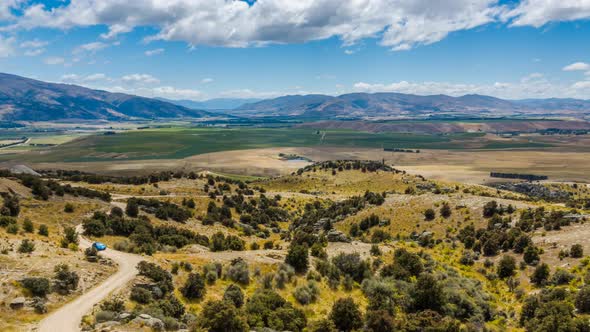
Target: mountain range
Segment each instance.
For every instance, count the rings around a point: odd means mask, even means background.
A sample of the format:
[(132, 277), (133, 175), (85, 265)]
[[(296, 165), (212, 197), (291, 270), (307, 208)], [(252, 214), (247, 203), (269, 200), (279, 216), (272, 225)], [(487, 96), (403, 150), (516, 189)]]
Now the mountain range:
[(243, 99), (217, 99), (201, 102), (186, 100), (176, 100), (156, 99), (91, 89), (75, 85), (44, 82), (9, 74), (0, 73), (0, 119), (6, 121), (96, 120), (122, 121), (140, 119), (179, 118), (209, 118), (229, 115), (248, 118), (255, 117), (280, 117), (292, 119), (307, 120), (367, 119), (371, 120), (407, 118), (455, 117), (548, 116), (564, 116), (582, 119), (590, 118), (590, 100), (572, 99), (539, 99), (507, 100), (494, 97), (474, 94), (457, 97), (445, 95), (432, 95), (426, 96), (396, 93), (354, 93), (335, 96), (317, 94), (284, 96), (272, 99), (261, 100)]
[(114, 121), (138, 119), (171, 118), (186, 117), (195, 118), (214, 116), (214, 114), (200, 110), (195, 110), (159, 100), (131, 95), (90, 89), (76, 85), (49, 83), (0, 72), (0, 119), (7, 121), (44, 121), (67, 120), (109, 120)]

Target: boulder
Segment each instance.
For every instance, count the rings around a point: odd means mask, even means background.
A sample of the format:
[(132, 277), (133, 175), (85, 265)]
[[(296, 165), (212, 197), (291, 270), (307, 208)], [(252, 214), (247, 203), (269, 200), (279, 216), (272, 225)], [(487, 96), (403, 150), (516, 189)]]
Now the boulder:
[(350, 243), (351, 241), (345, 234), (340, 231), (333, 229), (331, 229), (331, 230), (327, 232), (326, 237), (329, 242), (341, 242)]
[(9, 305), (11, 309), (16, 310), (22, 309), (25, 306), (26, 300), (24, 297), (17, 297), (11, 301)]

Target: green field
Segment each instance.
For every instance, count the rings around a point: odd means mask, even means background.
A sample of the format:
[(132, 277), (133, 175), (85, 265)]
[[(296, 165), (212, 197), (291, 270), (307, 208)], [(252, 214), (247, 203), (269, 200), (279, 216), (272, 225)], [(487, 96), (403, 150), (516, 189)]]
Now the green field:
[[(475, 149), (540, 148), (552, 146), (548, 144), (531, 142), (519, 142), (491, 143), (483, 139), (483, 133), (465, 133), (437, 135), (398, 133), (374, 133), (346, 130), (336, 130), (318, 131), (311, 129), (279, 128), (185, 128), (180, 127), (129, 131), (110, 135), (99, 134), (78, 139), (53, 148), (45, 153), (34, 152), (19, 156), (23, 161), (42, 162), (81, 162), (111, 160), (178, 159), (205, 153), (224, 151), (276, 147), (304, 147), (325, 146), (375, 148), (442, 149)], [(5, 161), (16, 156), (7, 154), (0, 157), (0, 161)]]

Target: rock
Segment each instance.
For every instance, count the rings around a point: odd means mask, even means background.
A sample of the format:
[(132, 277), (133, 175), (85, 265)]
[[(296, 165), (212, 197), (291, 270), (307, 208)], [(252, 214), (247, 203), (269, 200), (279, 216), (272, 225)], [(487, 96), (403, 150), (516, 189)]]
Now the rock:
[(327, 232), (326, 237), (329, 242), (341, 242), (350, 243), (351, 241), (345, 234), (340, 231), (333, 229), (331, 229), (331, 230)]
[(123, 320), (125, 320), (131, 317), (131, 314), (129, 313), (121, 313), (118, 317), (118, 319)]
[(147, 325), (158, 331), (163, 330), (164, 326), (164, 323), (159, 319), (146, 314), (141, 314), (130, 322), (135, 323), (136, 323), (144, 325)]
[(120, 322), (116, 321), (105, 321), (107, 322), (100, 323), (95, 325), (95, 331), (110, 331), (111, 329), (111, 327), (115, 326), (120, 325)]
[(32, 169), (25, 165), (16, 165), (10, 168), (10, 172), (14, 174), (25, 174), (37, 176), (41, 176), (42, 175), (38, 173)]
[(26, 300), (24, 297), (19, 297), (12, 300), (9, 305), (11, 309), (16, 310), (21, 309), (25, 306)]
[(139, 318), (146, 319), (151, 319), (152, 317), (150, 315), (146, 314), (141, 314), (140, 313)]

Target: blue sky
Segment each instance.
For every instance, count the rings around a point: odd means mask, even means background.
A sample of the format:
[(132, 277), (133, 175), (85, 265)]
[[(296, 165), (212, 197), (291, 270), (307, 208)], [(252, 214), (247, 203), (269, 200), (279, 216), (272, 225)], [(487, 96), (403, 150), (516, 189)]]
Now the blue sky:
[(450, 0), (435, 2), (424, 0), (356, 0), (345, 2), (333, 0), (262, 0), (256, 1), (202, 0), (92, 0), (48, 1), (2, 0), (0, 4), (0, 71), (56, 82), (62, 82), (153, 97), (200, 100), (219, 97), (264, 98), (287, 94), (368, 92), (391, 91), (407, 93), (460, 95), (470, 93), (488, 94), (506, 98), (561, 97), (590, 98), (590, 1), (560, 0), (497, 1), (487, 0)]

